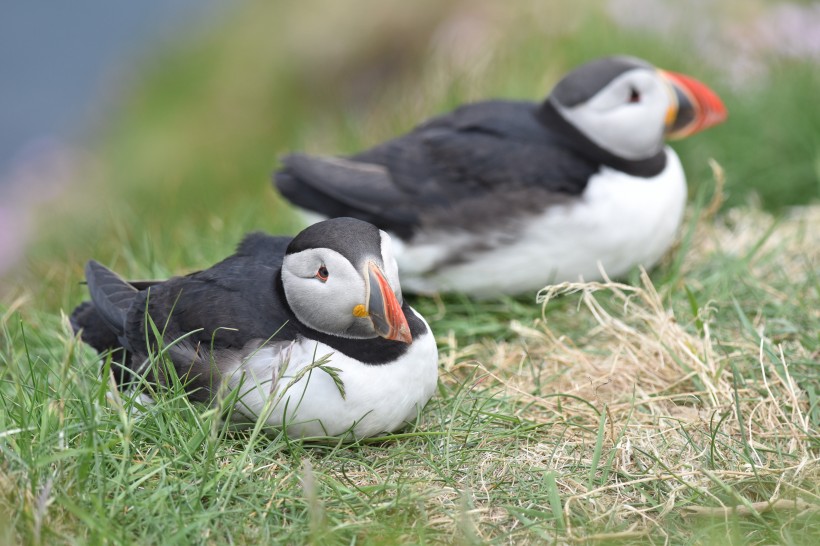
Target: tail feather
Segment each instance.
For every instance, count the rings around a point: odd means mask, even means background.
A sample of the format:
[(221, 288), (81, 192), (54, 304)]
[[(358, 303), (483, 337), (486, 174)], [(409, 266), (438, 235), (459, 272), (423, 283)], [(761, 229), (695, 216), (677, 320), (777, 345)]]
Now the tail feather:
[(90, 260), (87, 264), (85, 270), (86, 279), (90, 295), (97, 312), (102, 320), (119, 336), (123, 331), (127, 312), (139, 291), (133, 286), (111, 271), (94, 260)]

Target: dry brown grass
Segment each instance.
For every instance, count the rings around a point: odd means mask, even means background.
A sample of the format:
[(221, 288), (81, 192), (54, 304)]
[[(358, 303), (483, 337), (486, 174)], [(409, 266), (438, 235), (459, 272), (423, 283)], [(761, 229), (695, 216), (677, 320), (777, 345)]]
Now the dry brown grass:
[[(819, 509), (820, 497), (800, 484), (820, 482), (818, 431), (810, 419), (810, 399), (790, 371), (791, 362), (809, 362), (818, 358), (796, 339), (776, 342), (766, 336), (766, 323), (759, 316), (752, 319), (755, 332), (717, 327), (713, 302), (699, 308), (697, 319), (680, 319), (670, 307), (668, 293), (659, 293), (645, 271), (638, 287), (615, 282), (565, 283), (545, 288), (537, 296), (545, 312), (535, 324), (511, 323), (517, 340), (466, 347), (444, 358), (449, 371), (478, 367), (520, 407), (520, 417), (548, 424), (541, 441), (530, 442), (515, 464), (556, 470), (568, 539), (627, 539), (664, 530), (659, 521), (670, 512), (724, 517), (734, 512), (759, 517), (768, 510), (792, 510), (804, 516)], [(806, 264), (820, 264), (820, 205), (795, 210), (780, 222), (756, 209), (733, 209), (724, 216), (698, 225), (694, 244), (683, 266), (683, 276), (698, 271), (718, 253), (744, 256), (755, 251), (746, 274), (775, 300), (790, 297), (772, 282), (785, 273), (800, 284), (814, 270)], [(590, 523), (618, 520), (629, 526), (624, 532), (589, 537), (583, 529), (572, 529), (573, 513)], [(560, 297), (577, 301), (577, 308), (563, 307), (572, 316), (554, 320), (546, 311), (548, 302)], [(478, 517), (479, 522), (496, 518), (490, 505)], [(742, 494), (746, 481), (767, 484)], [(578, 480), (581, 467), (590, 468), (592, 479)], [(596, 438), (603, 440), (596, 456)], [(661, 495), (647, 499), (648, 491)]]

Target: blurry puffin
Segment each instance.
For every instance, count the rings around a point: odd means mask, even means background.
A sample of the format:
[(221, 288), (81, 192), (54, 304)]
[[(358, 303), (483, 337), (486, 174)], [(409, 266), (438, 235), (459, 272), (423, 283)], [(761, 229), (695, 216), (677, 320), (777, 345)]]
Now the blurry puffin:
[[(285, 425), (290, 436), (343, 436), (364, 437), (395, 430), (413, 419), (433, 394), (437, 381), (437, 348), (430, 329), (424, 319), (403, 301), (389, 236), (372, 225), (352, 218), (339, 218), (315, 224), (293, 238), (251, 234), (244, 239), (236, 253), (209, 269), (157, 283), (128, 283), (94, 260), (87, 263), (86, 276), (91, 300), (75, 308), (70, 321), (83, 340), (99, 351), (114, 350), (119, 357), (126, 355), (125, 368), (118, 371), (121, 385), (129, 382), (133, 374), (143, 374), (150, 381), (162, 384), (166, 380), (158, 370), (146, 370), (148, 354), (157, 352), (150, 327), (146, 333), (146, 313), (163, 334), (166, 351), (192, 399), (207, 401), (238, 387), (236, 410), (243, 418), (256, 419), (271, 396), (276, 403), (266, 422), (273, 427)], [(326, 370), (317, 367), (289, 386), (299, 371), (328, 354), (327, 366), (337, 368), (342, 390)], [(172, 343), (191, 331), (191, 335)]]
[(283, 167), (275, 174), (275, 184), (285, 198), (315, 217), (353, 216), (373, 223), (393, 234), (405, 291), (424, 293), (454, 290), (481, 297), (534, 291), (552, 282), (601, 279), (599, 262), (609, 276), (620, 276), (639, 264), (649, 267), (657, 262), (674, 241), (686, 200), (686, 180), (676, 152), (664, 145), (664, 137), (682, 138), (721, 122), (728, 116), (720, 99), (702, 83), (687, 76), (657, 69), (641, 59), (620, 56), (598, 59), (576, 68), (562, 79), (543, 103), (497, 100), (469, 104), (425, 122), (407, 134), (345, 159), (294, 154), (283, 157)]

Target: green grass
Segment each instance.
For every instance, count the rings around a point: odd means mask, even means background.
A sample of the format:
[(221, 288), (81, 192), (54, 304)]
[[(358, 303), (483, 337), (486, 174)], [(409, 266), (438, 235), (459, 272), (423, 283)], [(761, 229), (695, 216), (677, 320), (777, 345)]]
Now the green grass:
[[(534, 5), (474, 19), (479, 37), (461, 63), (433, 44), (443, 21), (460, 21), (468, 4), (431, 2), (369, 6), (371, 18), (327, 1), (323, 17), (298, 4), (253, 2), (216, 31), (201, 35), (154, 61), (92, 147), (97, 160), (71, 189), (40, 216), (38, 235), (22, 268), (4, 280), (0, 302), (0, 543), (218, 544), (305, 543), (337, 544), (566, 542), (711, 544), (716, 542), (815, 544), (820, 536), (820, 363), (820, 249), (817, 204), (797, 216), (770, 217), (750, 200), (772, 211), (818, 198), (816, 65), (771, 62), (776, 77), (751, 89), (733, 89), (676, 41), (612, 27), (596, 4), (554, 4), (549, 14)], [(707, 81), (726, 99), (731, 122), (675, 145), (689, 174), (693, 205), (678, 249), (645, 281), (637, 271), (622, 285), (568, 286), (542, 308), (533, 295), (479, 303), (457, 296), (411, 301), (430, 320), (440, 347), (441, 380), (437, 394), (413, 426), (390, 436), (349, 444), (291, 441), (280, 434), (228, 426), (219, 410), (189, 403), (177, 385), (141, 418), (129, 417), (133, 399), (112, 397), (95, 354), (75, 341), (62, 315), (87, 296), (80, 282), (84, 261), (93, 256), (132, 278), (160, 277), (204, 267), (227, 255), (247, 230), (295, 233), (295, 218), (268, 186), (277, 155), (293, 149), (342, 154), (373, 144), (457, 103), (489, 96), (540, 98), (566, 68), (588, 58), (614, 52), (632, 53)], [(718, 217), (703, 216), (714, 185), (707, 159), (717, 158), (727, 173), (727, 205)], [(760, 505), (771, 500), (799, 500), (798, 508)], [(332, 35), (338, 57), (316, 46)]]

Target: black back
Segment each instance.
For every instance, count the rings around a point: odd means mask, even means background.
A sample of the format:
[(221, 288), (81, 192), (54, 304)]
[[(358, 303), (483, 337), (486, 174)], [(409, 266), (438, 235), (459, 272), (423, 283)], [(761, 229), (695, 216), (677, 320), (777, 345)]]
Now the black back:
[(450, 113), (431, 119), (407, 134), (341, 161), (293, 154), (283, 158), (283, 168), (276, 173), (276, 186), (285, 197), (298, 206), (329, 216), (352, 216), (371, 222), (404, 238), (410, 237), (418, 227), (454, 227), (479, 231), (503, 219), (501, 211), (512, 206), (540, 211), (546, 204), (582, 194), (590, 176), (599, 170), (600, 163), (584, 156), (561, 134), (548, 129), (537, 119), (538, 105), (532, 102), (495, 100), (466, 105)]
[[(286, 302), (280, 300), (274, 288), (289, 238), (268, 236), (258, 233), (249, 236), (241, 243), (236, 253), (208, 269), (185, 276), (172, 278), (140, 292), (129, 310), (123, 327), (128, 349), (144, 348), (146, 341), (146, 311), (166, 340), (172, 340), (198, 329), (189, 339), (208, 347), (241, 349), (248, 341), (255, 339), (266, 340), (281, 328), (282, 340), (291, 340), (296, 335), (293, 326), (288, 326), (289, 315), (286, 310)], [(153, 336), (149, 327), (149, 339)]]

